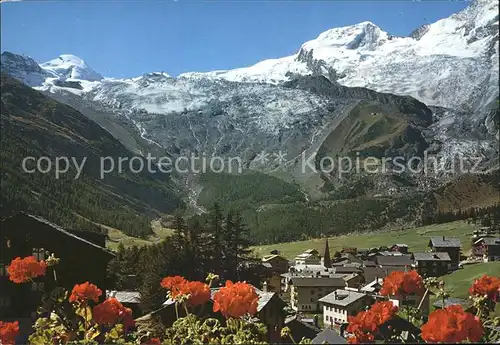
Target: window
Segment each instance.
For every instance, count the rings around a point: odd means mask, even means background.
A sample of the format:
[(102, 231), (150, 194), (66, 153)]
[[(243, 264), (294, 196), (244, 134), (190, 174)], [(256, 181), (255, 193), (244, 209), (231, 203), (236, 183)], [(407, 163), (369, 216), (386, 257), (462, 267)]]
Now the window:
[(311, 295), (314, 295), (315, 294), (315, 290), (313, 288), (311, 291)]
[(45, 260), (45, 252), (44, 248), (33, 248), (33, 255), (38, 261)]
[(310, 298), (310, 302), (314, 302), (314, 298)]

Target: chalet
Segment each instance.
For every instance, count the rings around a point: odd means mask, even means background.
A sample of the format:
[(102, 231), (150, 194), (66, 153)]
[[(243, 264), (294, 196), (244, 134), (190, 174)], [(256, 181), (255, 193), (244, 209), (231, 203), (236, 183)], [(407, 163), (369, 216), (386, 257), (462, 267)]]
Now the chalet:
[(400, 271), (404, 271), (412, 267), (413, 263), (412, 254), (403, 254), (401, 255), (393, 255), (395, 256), (389, 255), (390, 256), (381, 255), (377, 256), (375, 261), (379, 268), (388, 272), (389, 273), (396, 270)]
[(326, 328), (319, 333), (318, 333), (316, 337), (314, 337), (311, 341), (312, 344), (347, 344), (347, 340), (339, 335), (336, 331), (330, 328)]
[[(306, 322), (300, 317), (300, 314), (296, 315), (292, 315), (286, 318), (285, 322), (285, 326), (289, 328), (292, 336), (297, 342), (304, 338), (309, 339), (313, 339), (322, 331), (317, 324)], [(290, 339), (281, 339), (286, 343), (290, 343)]]
[(293, 276), (291, 279), (291, 286), (290, 290), (291, 294), (291, 307), (298, 312), (316, 312), (320, 311), (319, 299), (336, 290), (346, 287), (346, 283), (343, 278), (343, 275), (329, 275), (331, 276), (318, 278), (312, 277)]
[(403, 254), (408, 254), (409, 250), (409, 249), (408, 245), (404, 244), (393, 244), (389, 249), (390, 251), (399, 252)]
[(307, 250), (301, 254), (295, 257), (295, 265), (320, 265), (321, 263), (321, 259), (317, 250), (313, 249), (308, 249), (310, 250)]
[(414, 265), (419, 274), (423, 277), (437, 277), (442, 276), (448, 273), (448, 268), (451, 262), (451, 258), (447, 252), (428, 252), (424, 253), (413, 253), (415, 263)]
[(344, 274), (361, 273), (361, 269), (359, 265), (345, 265), (343, 266), (339, 266), (334, 268), (334, 272), (340, 274)]
[(268, 341), (271, 343), (279, 342), (281, 338), (281, 330), (284, 326), (286, 314), (284, 310), (286, 303), (274, 292), (263, 291), (258, 289), (255, 290), (259, 296), (257, 311), (257, 318), (267, 327)]
[(268, 269), (269, 274), (266, 279), (269, 291), (280, 292), (281, 288), (281, 274), (288, 272), (289, 264), (288, 260), (279, 255), (267, 255), (262, 258), (262, 262)]
[[(38, 217), (21, 212), (2, 221), (0, 227), (0, 267), (5, 268), (0, 271), (0, 288), (3, 302), (0, 311), (0, 319), (12, 317), (18, 318), (36, 318), (35, 312), (39, 303), (40, 291), (49, 291), (55, 285), (52, 274), (38, 278), (31, 284), (13, 284), (8, 280), (5, 267), (16, 257), (24, 257), (33, 255), (39, 260), (47, 259), (47, 254), (53, 254), (61, 260), (56, 267), (58, 285), (70, 290), (77, 284), (88, 281), (96, 285), (103, 290), (111, 286), (106, 278), (108, 262), (115, 256), (112, 252), (97, 244)], [(94, 241), (105, 235), (92, 234)], [(102, 237), (99, 243), (103, 243)]]
[(375, 281), (373, 280), (379, 279), (383, 279), (384, 278), (393, 271), (405, 270), (403, 269), (405, 268), (402, 269), (398, 267), (390, 269), (391, 268), (383, 268), (378, 266), (377, 267), (375, 263), (374, 266), (366, 266), (362, 267), (362, 273), (363, 279), (365, 283)]
[(486, 262), (496, 261), (500, 261), (500, 237), (482, 237), (475, 240), (472, 245), (472, 252), (473, 256), (480, 257)]
[(323, 307), (324, 325), (332, 327), (341, 325), (348, 322), (348, 316), (354, 316), (359, 312), (366, 309), (365, 307), (372, 304), (373, 298), (364, 293), (340, 289), (338, 289), (318, 300)]
[(369, 282), (362, 287), (360, 288), (360, 292), (371, 294), (378, 294), (381, 288), (382, 288), (383, 280), (382, 278), (376, 278), (376, 279), (370, 282)]
[(287, 259), (279, 255), (275, 254), (269, 254), (271, 255), (267, 255), (262, 258), (262, 262), (265, 262), (270, 264), (273, 270), (281, 274), (281, 273), (285, 273), (287, 272), (289, 267), (289, 263)]
[(447, 252), (451, 260), (449, 265), (449, 269), (457, 269), (460, 261), (460, 257), (461, 243), (459, 239), (452, 237), (447, 237), (443, 236), (441, 237), (432, 237), (429, 242), (428, 246), (432, 249), (433, 252)]
[(343, 276), (344, 281), (346, 282), (346, 286), (350, 288), (357, 288), (361, 286), (364, 281), (364, 279), (362, 275), (357, 273), (351, 273)]

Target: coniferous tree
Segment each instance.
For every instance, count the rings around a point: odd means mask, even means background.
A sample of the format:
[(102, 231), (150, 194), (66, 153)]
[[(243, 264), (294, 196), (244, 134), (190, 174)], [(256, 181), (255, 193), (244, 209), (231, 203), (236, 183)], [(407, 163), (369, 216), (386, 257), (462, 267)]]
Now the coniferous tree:
[(210, 271), (222, 277), (224, 273), (221, 265), (223, 258), (223, 216), (222, 211), (220, 206), (217, 202), (213, 207), (209, 216), (208, 226), (206, 239), (207, 241), (207, 252), (210, 256), (207, 267), (211, 270)]

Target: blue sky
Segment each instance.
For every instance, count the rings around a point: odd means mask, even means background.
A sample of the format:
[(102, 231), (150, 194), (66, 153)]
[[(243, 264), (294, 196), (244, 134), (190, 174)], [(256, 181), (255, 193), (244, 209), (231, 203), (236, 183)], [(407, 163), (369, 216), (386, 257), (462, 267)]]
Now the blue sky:
[(29, 55), (40, 63), (64, 54), (73, 54), (82, 58), (91, 67), (105, 76), (114, 77), (131, 77), (154, 71), (163, 71), (173, 75), (190, 71), (205, 71), (248, 66), (264, 59), (281, 57), (295, 53), (304, 42), (315, 38), (322, 32), (330, 28), (353, 24), (363, 21), (371, 21), (389, 33), (403, 36), (425, 23), (430, 23), (465, 8), (468, 1), (354, 1), (219, 1), (213, 0), (196, 2), (192, 0), (92, 1), (65, 0), (61, 1), (27, 1), (2, 3), (1, 12), (1, 50)]

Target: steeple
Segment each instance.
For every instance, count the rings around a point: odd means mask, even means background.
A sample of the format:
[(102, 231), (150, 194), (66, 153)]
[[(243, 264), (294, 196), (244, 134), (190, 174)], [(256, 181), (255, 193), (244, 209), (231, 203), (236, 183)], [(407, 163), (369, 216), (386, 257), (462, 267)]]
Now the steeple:
[(332, 266), (330, 255), (328, 239), (328, 237), (325, 241), (325, 246), (323, 258), (323, 265), (327, 268), (331, 268)]

